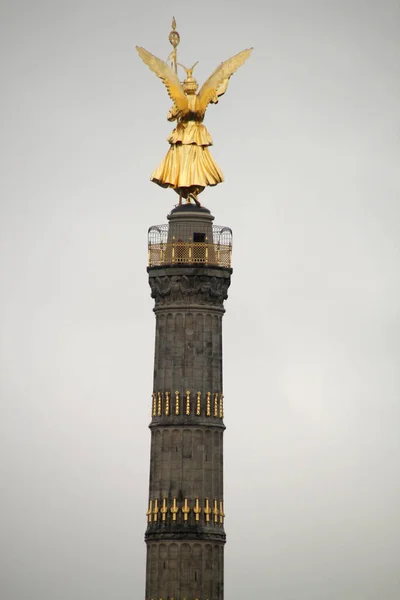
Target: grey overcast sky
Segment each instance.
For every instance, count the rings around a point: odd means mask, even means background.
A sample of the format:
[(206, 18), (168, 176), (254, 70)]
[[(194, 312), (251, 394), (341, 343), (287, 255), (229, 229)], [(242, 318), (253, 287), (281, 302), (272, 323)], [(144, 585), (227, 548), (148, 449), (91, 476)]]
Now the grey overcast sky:
[(166, 60), (171, 19), (175, 15), (181, 37), (179, 59), (186, 64), (201, 61), (196, 69), (200, 84), (221, 61), (250, 45), (254, 54), (233, 78), (219, 105), (209, 107), (205, 122), (214, 140), (213, 155), (223, 170), (226, 182), (202, 194), (202, 202), (212, 210), (218, 224), (231, 226), (234, 232), (234, 274), (224, 322), (226, 548), (226, 600), (261, 597), (273, 600), (397, 600), (400, 596), (400, 209), (400, 5), (398, 0), (162, 1), (112, 0), (1, 0), (1, 255), (1, 563), (0, 596), (2, 600), (128, 600), (144, 598), (145, 547), (143, 541), (147, 492), (154, 323), (146, 271), (148, 226), (163, 223), (178, 197), (150, 183), (149, 176), (167, 151), (169, 99), (160, 81), (142, 63), (134, 50), (137, 43)]

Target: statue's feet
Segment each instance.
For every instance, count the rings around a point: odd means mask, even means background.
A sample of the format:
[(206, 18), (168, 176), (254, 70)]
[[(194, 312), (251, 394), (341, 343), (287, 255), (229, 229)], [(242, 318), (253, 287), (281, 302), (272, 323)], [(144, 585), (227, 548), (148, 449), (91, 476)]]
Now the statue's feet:
[(197, 197), (197, 193), (193, 192), (194, 193), (190, 193), (188, 198), (187, 201), (190, 202), (190, 197), (193, 198), (194, 201), (196, 205), (200, 207), (201, 205)]

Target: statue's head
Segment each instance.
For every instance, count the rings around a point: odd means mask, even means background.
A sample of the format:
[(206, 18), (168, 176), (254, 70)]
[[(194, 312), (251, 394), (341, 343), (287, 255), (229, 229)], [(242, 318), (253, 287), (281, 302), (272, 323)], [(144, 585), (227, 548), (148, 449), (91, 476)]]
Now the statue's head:
[(198, 60), (191, 68), (187, 68), (183, 65), (179, 63), (178, 63), (186, 72), (187, 76), (183, 82), (182, 84), (184, 92), (189, 95), (191, 94), (195, 94), (199, 86), (196, 80), (193, 76), (193, 74), (194, 67), (198, 64)]

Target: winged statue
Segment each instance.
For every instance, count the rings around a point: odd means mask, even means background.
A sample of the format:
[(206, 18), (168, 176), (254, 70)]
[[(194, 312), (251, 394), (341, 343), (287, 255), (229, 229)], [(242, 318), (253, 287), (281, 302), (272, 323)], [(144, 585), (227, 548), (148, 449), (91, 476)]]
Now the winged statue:
[[(193, 76), (194, 64), (190, 69), (176, 62), (176, 44), (173, 43), (172, 64), (176, 72), (165, 62), (141, 47), (136, 48), (142, 60), (163, 82), (173, 103), (167, 118), (171, 121), (177, 121), (177, 125), (167, 140), (171, 146), (163, 160), (151, 176), (151, 180), (162, 187), (174, 189), (179, 195), (179, 205), (184, 198), (189, 204), (192, 198), (196, 204), (200, 206), (198, 195), (208, 186), (214, 186), (224, 181), (223, 175), (208, 149), (212, 144), (212, 139), (203, 122), (207, 108), (210, 103), (216, 104), (221, 96), (226, 92), (229, 80), (238, 68), (242, 66), (252, 52), (252, 48), (244, 50), (219, 65), (202, 86), (197, 94), (198, 84)], [(186, 77), (181, 84), (177, 74), (178, 64), (186, 71)]]

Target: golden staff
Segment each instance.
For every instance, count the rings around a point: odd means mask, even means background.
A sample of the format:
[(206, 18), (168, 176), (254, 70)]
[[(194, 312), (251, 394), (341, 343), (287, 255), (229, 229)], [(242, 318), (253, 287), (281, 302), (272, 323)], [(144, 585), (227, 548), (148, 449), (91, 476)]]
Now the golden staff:
[(180, 36), (176, 29), (176, 22), (173, 16), (172, 25), (172, 30), (169, 35), (169, 40), (172, 46), (173, 46), (173, 50), (170, 54), (167, 60), (171, 60), (171, 65), (175, 73), (177, 74), (177, 47), (180, 42)]

